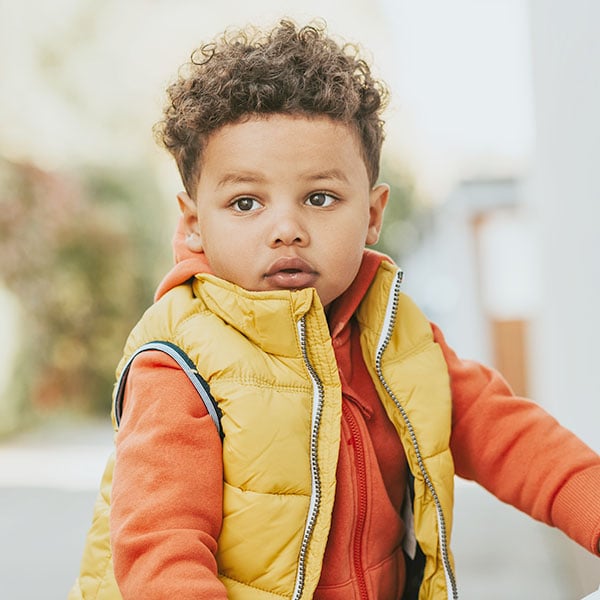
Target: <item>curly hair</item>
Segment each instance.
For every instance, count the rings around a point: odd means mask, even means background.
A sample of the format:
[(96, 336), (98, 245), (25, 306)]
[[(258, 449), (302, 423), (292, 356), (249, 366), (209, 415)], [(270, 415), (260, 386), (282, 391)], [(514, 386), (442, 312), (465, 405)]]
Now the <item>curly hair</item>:
[(269, 32), (250, 27), (242, 30), (227, 31), (214, 41), (201, 46), (192, 53), (190, 61), (182, 66), (177, 80), (167, 88), (168, 101), (164, 109), (164, 118), (154, 128), (156, 138), (174, 157), (187, 192), (194, 198), (201, 167), (202, 153), (210, 134), (226, 124), (238, 122), (255, 115), (282, 114), (313, 116), (327, 116), (350, 126), (357, 133), (371, 185), (377, 182), (382, 142), (384, 136), (381, 116), (388, 94), (385, 84), (374, 78), (358, 47), (352, 44), (339, 44), (327, 35), (325, 23), (319, 20), (299, 29), (291, 20), (283, 19)]

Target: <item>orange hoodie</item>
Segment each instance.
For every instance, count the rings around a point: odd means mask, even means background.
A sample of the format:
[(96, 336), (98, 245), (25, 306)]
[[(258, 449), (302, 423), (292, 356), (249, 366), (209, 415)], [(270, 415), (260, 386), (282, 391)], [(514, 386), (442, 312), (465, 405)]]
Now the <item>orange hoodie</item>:
[[(148, 352), (135, 359), (127, 382), (124, 411), (117, 443), (117, 461), (113, 483), (111, 526), (115, 574), (124, 599), (162, 599), (171, 594), (181, 600), (201, 598), (226, 598), (225, 590), (217, 578), (215, 554), (222, 516), (222, 463), (220, 438), (188, 380), (165, 354)], [(341, 445), (337, 471), (336, 498), (320, 582), (314, 597), (320, 600), (374, 598), (381, 600), (401, 598), (405, 583), (405, 565), (401, 545), (405, 527), (400, 515), (407, 475), (403, 448), (376, 395), (362, 358), (353, 316), (383, 257), (366, 250), (359, 274), (348, 291), (331, 306), (328, 318), (342, 385), (343, 400)], [(478, 481), (494, 494), (540, 520), (555, 525), (591, 551), (597, 553), (600, 534), (600, 458), (534, 403), (514, 397), (499, 374), (474, 362), (460, 360), (446, 344), (440, 331), (432, 324), (435, 340), (440, 344), (449, 369), (453, 398), (453, 428), (451, 444), (458, 475)], [(181, 230), (175, 235), (175, 267), (159, 285), (156, 298), (197, 273), (211, 271), (203, 255), (186, 250)]]

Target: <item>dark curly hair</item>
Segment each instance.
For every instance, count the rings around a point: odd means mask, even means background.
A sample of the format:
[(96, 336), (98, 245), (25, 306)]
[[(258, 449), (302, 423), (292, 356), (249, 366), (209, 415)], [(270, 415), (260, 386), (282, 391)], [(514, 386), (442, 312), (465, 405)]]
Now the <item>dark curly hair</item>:
[(176, 81), (167, 88), (168, 102), (164, 110), (164, 119), (156, 124), (154, 131), (157, 139), (174, 157), (187, 192), (194, 198), (200, 173), (203, 149), (210, 134), (224, 125), (240, 121), (252, 115), (284, 114), (329, 117), (352, 127), (357, 133), (371, 185), (377, 182), (383, 134), (383, 121), (380, 116), (387, 99), (387, 89), (384, 83), (374, 78), (368, 65), (360, 56), (359, 48), (351, 44), (339, 44), (327, 35), (325, 23), (319, 20), (299, 29), (291, 20), (281, 20), (270, 32), (252, 28), (226, 32), (214, 41), (204, 45), (193, 52), (189, 63), (184, 64)]

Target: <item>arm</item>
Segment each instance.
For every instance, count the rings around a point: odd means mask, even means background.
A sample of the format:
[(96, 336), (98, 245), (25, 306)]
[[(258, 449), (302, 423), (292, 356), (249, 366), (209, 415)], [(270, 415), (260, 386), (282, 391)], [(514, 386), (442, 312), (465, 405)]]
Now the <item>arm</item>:
[(439, 329), (432, 324), (435, 340), (440, 344), (449, 369), (453, 401), (453, 426), (451, 444), (457, 474), (462, 477), (475, 480), (500, 499), (518, 508), (536, 519), (558, 528), (594, 554), (600, 554), (600, 458), (597, 454), (534, 402), (514, 396), (508, 385), (498, 373), (475, 362), (461, 360), (447, 345)]
[(116, 462), (113, 481), (111, 507), (111, 536), (115, 576), (125, 600), (143, 597), (147, 600), (157, 600), (172, 597), (182, 600), (201, 598), (226, 599), (225, 588), (218, 579), (215, 555), (222, 519), (222, 489), (223, 485), (221, 441), (215, 427), (195, 389), (173, 360), (161, 352), (147, 351), (134, 359), (126, 385), (124, 409), (119, 431), (116, 437)]

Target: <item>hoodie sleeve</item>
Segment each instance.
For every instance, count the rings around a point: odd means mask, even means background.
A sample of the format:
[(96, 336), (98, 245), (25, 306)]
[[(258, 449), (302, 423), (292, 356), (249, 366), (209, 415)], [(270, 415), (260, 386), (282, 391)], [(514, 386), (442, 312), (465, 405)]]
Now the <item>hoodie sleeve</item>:
[(218, 579), (215, 555), (222, 519), (222, 491), (223, 483), (221, 442), (215, 426), (189, 380), (172, 359), (160, 352), (147, 351), (134, 359), (126, 385), (124, 409), (119, 431), (116, 437), (116, 458), (111, 501), (111, 537), (115, 576), (124, 600), (163, 600), (170, 597), (184, 600), (202, 598), (227, 599), (225, 588)]
[(439, 329), (433, 324), (434, 338), (441, 347), (448, 366), (453, 400), (453, 425), (451, 444), (457, 475), (476, 481), (501, 500), (514, 506), (536, 519), (556, 527), (594, 554), (600, 554), (600, 456), (534, 402), (515, 396), (506, 382), (497, 372), (475, 362), (462, 360), (448, 347)]

